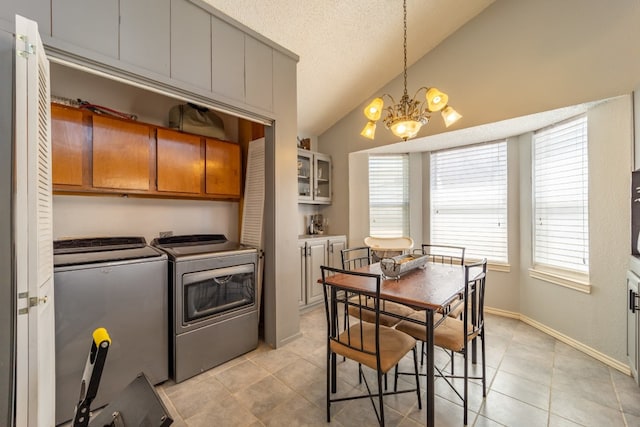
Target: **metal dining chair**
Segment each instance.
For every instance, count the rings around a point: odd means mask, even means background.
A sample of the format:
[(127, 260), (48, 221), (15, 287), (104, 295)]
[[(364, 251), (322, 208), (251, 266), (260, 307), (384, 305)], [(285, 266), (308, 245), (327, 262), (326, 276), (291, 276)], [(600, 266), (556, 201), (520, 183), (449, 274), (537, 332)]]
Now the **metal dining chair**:
[[(464, 359), (464, 372), (462, 376), (447, 372), (437, 367), (438, 376), (443, 378), (463, 402), (464, 416), (464, 424), (467, 425), (468, 413), (468, 379), (482, 379), (483, 397), (486, 397), (486, 367), (484, 321), (484, 301), (487, 266), (487, 262), (485, 258), (482, 261), (464, 266), (465, 269), (462, 320), (441, 314), (442, 321), (434, 330), (434, 345), (452, 353), (462, 354)], [(424, 312), (418, 312), (410, 317), (411, 321), (403, 320), (395, 328), (406, 333), (418, 340), (425, 342), (427, 338), (424, 324), (426, 317)], [(482, 376), (469, 376), (469, 356), (477, 338), (481, 339), (482, 367)], [(454, 386), (452, 379), (463, 379), (464, 388), (462, 393)], [(477, 362), (472, 359), (473, 365)]]
[[(326, 400), (327, 422), (331, 422), (331, 405), (335, 402), (365, 398), (370, 399), (380, 426), (385, 425), (383, 396), (404, 393), (416, 393), (419, 408), (422, 408), (416, 347), (416, 340), (409, 335), (381, 323), (381, 310), (382, 302), (380, 298), (381, 275), (338, 269), (325, 266), (321, 266), (327, 328), (327, 369)], [(349, 393), (337, 396), (337, 355), (358, 363), (359, 374), (364, 381), (367, 393), (356, 395)], [(411, 351), (413, 354), (415, 387), (398, 391), (396, 386), (393, 392), (384, 392), (382, 378), (393, 368), (397, 371), (398, 362)], [(348, 282), (356, 281), (364, 285), (368, 293), (351, 288), (347, 289), (330, 281), (335, 274), (350, 276)], [(353, 320), (347, 323), (338, 321), (342, 310), (347, 310), (353, 307), (360, 314)], [(377, 389), (372, 389), (362, 371), (365, 367), (376, 371)], [(372, 312), (374, 322), (364, 321), (364, 312)], [(371, 300), (372, 304), (366, 304), (364, 300)]]
[[(423, 255), (427, 255), (430, 262), (443, 264), (456, 265), (464, 265), (466, 248), (464, 247), (450, 245), (422, 244), (421, 246)], [(452, 317), (460, 317), (462, 309), (462, 304), (454, 303), (447, 310), (447, 314)]]
[[(457, 265), (464, 265), (466, 248), (464, 247), (450, 245), (422, 244), (421, 247), (421, 253), (428, 256), (429, 262), (442, 264)], [(459, 317), (462, 310), (461, 298), (445, 309), (445, 312), (452, 317)], [(421, 349), (421, 365), (424, 365), (425, 345), (423, 341)], [(452, 354), (451, 359), (452, 367), (453, 365), (453, 356)]]
[[(371, 264), (373, 260), (371, 248), (367, 246), (345, 249), (341, 250), (342, 264), (344, 270), (351, 270)], [(382, 311), (393, 314), (386, 314), (382, 313), (380, 322), (385, 326), (392, 327), (398, 323), (402, 318), (411, 315), (414, 311), (413, 309), (404, 305), (388, 301), (382, 301)], [(349, 306), (348, 310), (348, 314), (355, 317), (364, 316), (363, 320), (372, 323), (374, 322), (374, 318), (372, 311), (367, 310), (361, 313), (353, 306)], [(370, 306), (372, 303), (371, 299), (369, 299), (364, 302)]]

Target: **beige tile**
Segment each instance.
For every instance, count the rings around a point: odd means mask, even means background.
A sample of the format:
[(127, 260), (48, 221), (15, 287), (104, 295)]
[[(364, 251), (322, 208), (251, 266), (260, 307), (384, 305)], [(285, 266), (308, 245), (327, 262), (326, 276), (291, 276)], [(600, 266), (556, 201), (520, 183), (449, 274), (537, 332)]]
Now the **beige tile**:
[(245, 361), (219, 373), (214, 378), (216, 379), (228, 389), (231, 393), (235, 393), (246, 388), (259, 381), (263, 378), (269, 375), (269, 372), (249, 360), (245, 360)]
[[(276, 427), (290, 426), (323, 427), (327, 427), (326, 416), (326, 411), (322, 408), (316, 406), (305, 399), (297, 395), (288, 401), (280, 405), (273, 410), (265, 414), (261, 419), (265, 426)], [(343, 425), (335, 420), (332, 420), (331, 426), (339, 427)]]
[[(371, 401), (367, 398), (343, 402), (339, 402), (332, 404), (332, 420), (338, 420), (343, 426), (348, 427), (374, 426), (378, 424), (375, 411)], [(402, 414), (385, 404), (384, 409), (385, 426), (398, 426), (404, 418)], [(375, 398), (375, 403), (377, 408), (379, 399)]]
[(583, 398), (577, 397), (572, 393), (568, 392), (553, 390), (551, 396), (551, 413), (555, 414), (581, 425), (589, 427), (599, 427), (603, 426), (614, 427), (621, 427), (625, 425), (621, 411), (619, 411)]
[(255, 355), (255, 356), (250, 359), (252, 362), (268, 371), (270, 373), (274, 373), (281, 369), (285, 368), (292, 363), (300, 359), (300, 356), (290, 351), (285, 347), (278, 349), (273, 349), (269, 351), (265, 351)]
[(494, 421), (507, 426), (523, 426), (526, 419), (526, 427), (539, 427), (547, 426), (548, 412), (498, 392), (491, 390), (488, 395), (485, 402), (480, 411), (481, 415)]
[[(636, 384), (634, 379), (630, 376), (623, 374), (616, 370), (610, 368), (611, 377), (619, 400), (623, 410), (627, 414), (632, 415), (635, 417), (640, 417), (640, 387)], [(640, 426), (640, 423), (636, 425)]]
[(187, 381), (176, 385), (167, 391), (167, 395), (170, 399), (178, 413), (185, 420), (192, 416), (211, 400), (222, 400), (231, 396), (229, 391), (221, 384), (217, 381), (210, 379), (198, 381)]
[(550, 388), (546, 386), (506, 372), (499, 372), (496, 376), (491, 386), (491, 389), (544, 410), (548, 410), (549, 406), (550, 392)]
[(580, 427), (583, 425), (579, 424), (578, 424), (566, 419), (554, 414), (550, 414), (549, 421), (549, 427)]
[(287, 385), (295, 390), (302, 390), (309, 384), (320, 380), (326, 378), (325, 370), (304, 359), (298, 359), (293, 363), (273, 374)]
[[(438, 427), (458, 427), (463, 426), (463, 407), (443, 398), (436, 396), (435, 403), (435, 425)], [(416, 404), (409, 413), (408, 417), (415, 421), (424, 425), (426, 421), (426, 405), (424, 405), (420, 411)], [(474, 411), (469, 410), (468, 415), (468, 425), (472, 425), (477, 415)]]
[(268, 376), (249, 387), (245, 388), (234, 394), (235, 399), (239, 402), (254, 415), (259, 418), (279, 405), (291, 399), (295, 392), (273, 376)]
[(232, 396), (222, 400), (211, 400), (205, 405), (201, 407), (199, 411), (192, 416), (186, 419), (188, 427), (211, 427), (215, 426), (236, 427), (246, 427), (258, 425), (258, 419), (254, 416), (234, 398)]

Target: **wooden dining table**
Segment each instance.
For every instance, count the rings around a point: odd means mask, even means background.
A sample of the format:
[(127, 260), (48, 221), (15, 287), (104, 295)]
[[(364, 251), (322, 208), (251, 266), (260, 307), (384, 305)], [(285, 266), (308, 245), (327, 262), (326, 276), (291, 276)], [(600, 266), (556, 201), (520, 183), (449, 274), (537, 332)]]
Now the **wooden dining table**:
[[(426, 426), (435, 426), (435, 417), (434, 404), (435, 400), (434, 349), (433, 341), (434, 331), (434, 314), (442, 311), (457, 298), (464, 289), (464, 282), (465, 272), (463, 266), (445, 264), (427, 263), (424, 267), (413, 269), (398, 278), (383, 278), (380, 291), (380, 298), (386, 300), (404, 304), (418, 310), (426, 310), (426, 320), (425, 324), (427, 341), (426, 346)], [(374, 295), (375, 291), (371, 281), (362, 280), (355, 276), (336, 274), (325, 278), (326, 282), (348, 290), (362, 291)], [(382, 271), (378, 262), (370, 265), (354, 269), (356, 271), (382, 275)]]

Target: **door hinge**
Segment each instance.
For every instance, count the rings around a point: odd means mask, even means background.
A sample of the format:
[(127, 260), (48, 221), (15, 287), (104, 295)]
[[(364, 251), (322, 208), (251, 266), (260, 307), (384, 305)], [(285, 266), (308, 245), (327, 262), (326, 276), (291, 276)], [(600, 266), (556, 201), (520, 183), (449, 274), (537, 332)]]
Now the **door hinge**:
[(31, 43), (29, 41), (27, 36), (26, 35), (18, 34), (17, 36), (18, 40), (20, 40), (24, 42), (24, 49), (20, 50), (17, 51), (18, 56), (25, 58), (26, 58), (30, 55), (34, 55), (35, 53), (35, 46)]
[[(18, 313), (19, 315), (28, 314), (29, 312), (28, 297), (28, 292), (22, 292), (18, 294)], [(24, 304), (20, 304), (23, 302), (24, 299)]]

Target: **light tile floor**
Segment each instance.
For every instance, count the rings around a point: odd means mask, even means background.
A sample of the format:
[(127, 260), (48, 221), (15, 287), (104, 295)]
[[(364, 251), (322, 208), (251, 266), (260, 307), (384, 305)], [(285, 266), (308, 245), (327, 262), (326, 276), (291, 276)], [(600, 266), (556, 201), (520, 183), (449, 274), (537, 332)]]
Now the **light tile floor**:
[[(502, 426), (532, 427), (539, 426), (561, 427), (578, 426), (640, 426), (640, 388), (627, 376), (520, 321), (487, 314), (486, 321), (488, 394), (483, 400), (481, 385), (475, 380), (470, 387), (469, 426), (485, 427)], [(325, 397), (325, 309), (321, 306), (303, 314), (300, 320), (302, 337), (276, 350), (261, 343), (256, 350), (179, 384), (167, 381), (156, 389), (173, 416), (175, 427), (246, 426), (326, 426)], [(404, 427), (425, 425), (425, 409), (418, 410), (415, 393), (385, 397), (386, 425)], [(377, 425), (369, 400), (362, 399), (333, 404), (331, 425), (338, 427)], [(441, 379), (436, 379), (436, 426), (463, 426), (461, 402)], [(357, 382), (357, 364), (346, 362), (339, 367), (339, 391), (354, 392), (359, 390)], [(436, 364), (448, 363), (446, 354), (437, 352)], [(407, 370), (413, 365), (410, 354), (402, 363)], [(411, 377), (400, 377), (404, 381), (410, 381)], [(455, 367), (462, 366), (459, 360)]]

